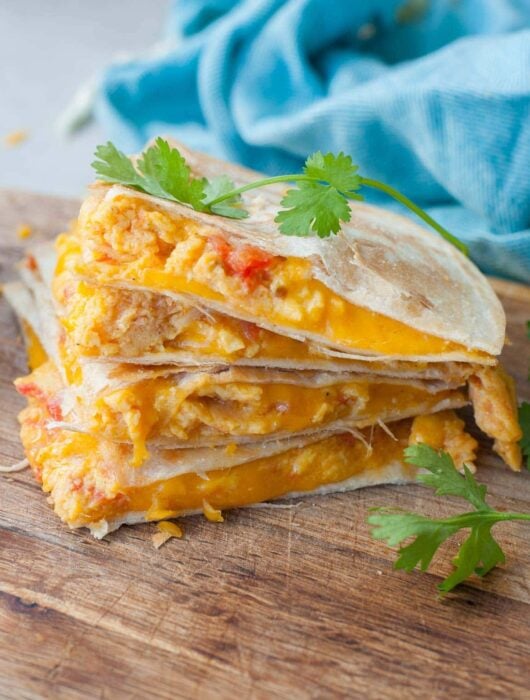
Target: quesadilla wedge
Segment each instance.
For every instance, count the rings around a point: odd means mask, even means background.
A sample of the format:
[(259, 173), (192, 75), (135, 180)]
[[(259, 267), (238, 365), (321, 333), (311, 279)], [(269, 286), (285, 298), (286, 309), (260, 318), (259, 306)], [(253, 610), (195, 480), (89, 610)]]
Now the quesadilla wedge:
[[(21, 266), (22, 277), (30, 289), (18, 294), (33, 294), (33, 302), (23, 297), (17, 305), (17, 293), (12, 301), (22, 315), (27, 308), (34, 308), (38, 298), (40, 320), (34, 320), (49, 354), (61, 371), (66, 385), (57, 405), (58, 424), (73, 430), (102, 435), (109, 439), (134, 443), (133, 465), (139, 465), (148, 455), (148, 443), (183, 447), (239, 444), (259, 439), (276, 439), (295, 433), (312, 434), (323, 428), (358, 427), (398, 420), (410, 416), (463, 406), (467, 401), (466, 383), (474, 372), (473, 395), (488, 395), (488, 400), (494, 400), (502, 414), (501, 420), (487, 421), (487, 411), (479, 411), (479, 425), (495, 439), (495, 447), (512, 468), (519, 468), (520, 460), (517, 442), (519, 433), (508, 377), (492, 369), (464, 363), (448, 363), (450, 377), (437, 381), (429, 378), (433, 366), (428, 363), (426, 376), (416, 368), (417, 378), (400, 376), (399, 368), (394, 366), (390, 378), (376, 372), (373, 363), (357, 363), (357, 372), (286, 371), (236, 368), (222, 365), (199, 372), (181, 365), (156, 368), (89, 362), (79, 355), (70, 333), (59, 326), (45, 281), (50, 279), (49, 250), (41, 250), (32, 255), (35, 264)], [(20, 392), (28, 395), (33, 391), (34, 381), (30, 376), (17, 382)], [(485, 392), (480, 376), (496, 376)]]
[[(83, 205), (73, 233), (59, 238), (59, 275), (66, 269), (84, 279), (131, 289), (145, 289), (181, 299), (185, 297), (205, 306), (286, 336), (313, 342), (351, 357), (438, 361), (456, 360), (489, 362), (501, 351), (504, 341), (504, 313), (492, 289), (473, 264), (446, 242), (403, 217), (362, 204), (352, 204), (352, 219), (338, 235), (329, 239), (288, 237), (279, 233), (273, 216), (279, 207), (282, 189), (274, 188), (244, 195), (249, 218), (237, 221), (195, 211), (188, 207), (120, 186), (96, 185)], [(197, 176), (222, 172), (240, 185), (256, 179), (257, 174), (180, 148)]]
[[(54, 426), (99, 435), (118, 442), (132, 442), (134, 449), (132, 465), (139, 466), (148, 456), (147, 443), (177, 448), (243, 444), (259, 439), (270, 440), (301, 434), (313, 434), (323, 429), (346, 429), (390, 422), (411, 416), (464, 406), (468, 400), (460, 377), (450, 382), (426, 379), (407, 379), (354, 372), (295, 371), (222, 365), (197, 371), (180, 365), (150, 366), (89, 362), (76, 356), (75, 347), (66, 332), (62, 336), (45, 288), (33, 272), (30, 279), (24, 270), (24, 277), (30, 280), (33, 289), (20, 285), (7, 285), (5, 293), (22, 316), (40, 302), (37, 318), (25, 318), (26, 327), (35, 329), (60, 371), (64, 385), (54, 398)], [(15, 382), (18, 391), (26, 396), (39, 395), (49, 369), (46, 365)]]
[[(121, 186), (97, 183), (84, 203), (77, 221), (55, 244), (32, 250), (20, 268), (22, 282), (6, 286), (5, 293), (20, 317), (27, 340), (32, 374), (15, 382), (29, 404), (20, 417), (22, 439), (30, 464), (61, 518), (72, 527), (87, 526), (98, 537), (125, 523), (164, 519), (201, 511), (212, 520), (221, 519), (220, 511), (293, 495), (345, 490), (370, 484), (408, 481), (415, 472), (401, 458), (404, 446), (419, 441), (450, 452), (457, 466), (473, 464), (477, 444), (453, 410), (472, 402), (477, 425), (494, 439), (494, 447), (512, 469), (521, 469), (520, 436), (513, 383), (497, 361), (504, 343), (505, 320), (502, 308), (489, 284), (471, 262), (444, 241), (402, 217), (363, 204), (352, 204), (352, 220), (332, 239), (284, 237), (273, 220), (282, 192), (278, 187), (244, 198), (250, 217), (236, 222)], [(197, 175), (226, 174), (242, 185), (255, 177), (252, 173), (185, 151)]]
[(457, 465), (473, 463), (477, 442), (465, 433), (463, 421), (450, 411), (393, 423), (390, 430), (377, 426), (359, 431), (323, 431), (316, 435), (273, 441), (231, 450), (219, 448), (172, 450), (157, 449), (139, 468), (130, 469), (131, 447), (88, 435), (50, 426), (56, 396), (61, 386), (59, 372), (49, 367), (40, 377), (39, 391), (29, 396), (29, 405), (20, 415), (22, 441), (32, 468), (44, 491), (50, 494), (56, 512), (71, 528), (88, 527), (96, 537), (101, 537), (123, 524), (165, 519), (201, 512), (209, 519), (220, 520), (222, 510), (250, 505), (273, 499), (348, 490), (383, 483), (405, 483), (413, 478), (415, 470), (403, 462), (403, 448), (412, 442), (423, 441), (451, 452)]
[[(474, 365), (466, 362), (442, 361), (425, 363), (397, 360), (370, 360), (345, 358), (342, 353), (266, 330), (253, 323), (193, 305), (183, 297), (178, 301), (164, 294), (89, 283), (78, 279), (70, 270), (54, 271), (61, 265), (51, 244), (42, 244), (30, 251), (20, 266), (20, 272), (24, 282), (40, 298), (44, 295), (47, 306), (45, 315), (56, 316), (80, 358), (141, 365), (217, 366), (221, 365), (263, 367), (284, 369), (373, 372), (386, 376), (455, 380), (468, 377)], [(495, 360), (490, 358), (483, 364), (494, 364)]]

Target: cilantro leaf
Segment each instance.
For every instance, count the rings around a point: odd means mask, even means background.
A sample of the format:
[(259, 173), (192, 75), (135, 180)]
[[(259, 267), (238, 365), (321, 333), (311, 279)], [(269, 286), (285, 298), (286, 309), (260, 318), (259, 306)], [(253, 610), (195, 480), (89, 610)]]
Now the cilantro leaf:
[(282, 233), (291, 236), (309, 236), (313, 232), (322, 238), (338, 232), (340, 229), (341, 221), (346, 222), (350, 220), (351, 214), (350, 206), (345, 198), (336, 188), (318, 183), (302, 181), (297, 189), (288, 190), (280, 202), (285, 209), (280, 211), (275, 219)]
[(519, 443), (523, 454), (526, 458), (526, 465), (528, 470), (530, 470), (530, 403), (523, 401), (518, 410), (518, 416), (519, 422), (523, 435)]
[(230, 218), (240, 219), (248, 217), (248, 212), (241, 206), (241, 195), (234, 195), (210, 207), (209, 203), (231, 192), (235, 189), (235, 185), (231, 179), (225, 175), (221, 175), (211, 179), (206, 183), (205, 190), (205, 205), (210, 209), (212, 213)]
[(427, 569), (437, 549), (444, 541), (457, 532), (458, 527), (445, 525), (441, 522), (432, 520), (425, 516), (412, 513), (390, 511), (386, 509), (375, 509), (368, 519), (369, 524), (373, 525), (372, 536), (376, 539), (383, 539), (391, 546), (397, 545), (412, 536), (416, 538), (412, 543), (405, 547), (399, 549), (399, 557), (393, 568), (411, 571), (419, 564), (422, 571)]
[(282, 233), (294, 236), (307, 236), (315, 233), (322, 239), (340, 231), (341, 223), (350, 221), (351, 213), (348, 198), (363, 200), (362, 196), (356, 192), (361, 186), (361, 178), (357, 173), (358, 167), (354, 165), (350, 156), (346, 156), (342, 152), (337, 155), (331, 153), (323, 154), (319, 150), (307, 158), (304, 168), (304, 174), (311, 180), (301, 180), (296, 189), (289, 190), (283, 198), (280, 205), (285, 208), (279, 212), (275, 219)]
[(176, 201), (190, 205), (198, 211), (204, 210), (204, 205), (206, 180), (202, 178), (193, 178), (190, 169), (185, 160), (178, 150), (170, 146), (168, 142), (161, 138), (157, 138), (154, 145), (150, 146), (147, 150), (143, 152), (137, 163), (137, 168), (144, 177), (143, 185), (144, 191), (155, 196), (170, 198)]
[(491, 510), (484, 500), (487, 492), (487, 487), (478, 483), (466, 465), (464, 465), (464, 477), (457, 471), (450, 455), (444, 452), (439, 452), (424, 444), (418, 444), (407, 447), (404, 452), (406, 462), (426, 469), (431, 473), (417, 475), (417, 481), (436, 490), (436, 495), (451, 495), (463, 498), (479, 510)]
[(100, 178), (105, 181), (134, 187), (142, 189), (143, 179), (134, 166), (131, 160), (122, 152), (117, 149), (112, 142), (107, 142), (106, 144), (97, 146), (95, 153), (97, 160), (93, 161), (92, 166)]
[[(437, 586), (442, 596), (473, 574), (483, 576), (498, 564), (505, 563), (504, 553), (490, 531), (496, 522), (512, 520), (530, 520), (530, 514), (498, 512), (485, 503), (486, 487), (478, 483), (466, 466), (463, 475), (458, 472), (450, 455), (421, 444), (408, 447), (405, 451), (405, 460), (431, 473), (418, 475), (417, 480), (434, 489), (437, 495), (451, 495), (463, 498), (474, 506), (474, 511), (442, 519), (432, 519), (426, 516), (385, 508), (374, 509), (368, 518), (374, 538), (386, 541), (391, 546), (399, 545), (398, 557), (393, 567), (410, 571), (419, 566), (421, 570), (426, 570), (440, 546), (459, 531), (469, 529), (470, 533), (458, 550), (453, 562), (454, 571)], [(404, 544), (412, 537), (412, 542)]]
[(201, 178), (193, 178), (189, 168), (179, 151), (171, 147), (167, 141), (158, 138), (139, 158), (135, 166), (131, 160), (110, 142), (105, 145), (97, 147), (95, 154), (96, 158), (92, 165), (99, 177), (105, 181), (129, 186), (151, 195), (190, 205), (195, 209), (200, 211), (204, 210), (205, 186), (206, 181)]
[(455, 571), (437, 586), (441, 593), (447, 593), (474, 573), (482, 577), (498, 564), (506, 562), (504, 553), (490, 532), (494, 523), (485, 522), (472, 528), (468, 537), (460, 547), (456, 556), (453, 560)]
[(358, 166), (353, 164), (352, 158), (341, 152), (336, 156), (332, 153), (322, 154), (319, 150), (308, 157), (305, 164), (304, 171), (306, 175), (318, 181), (324, 181), (332, 187), (341, 192), (346, 193), (355, 198), (362, 198), (358, 195), (355, 195), (356, 190), (360, 189), (362, 184), (360, 176), (357, 174)]

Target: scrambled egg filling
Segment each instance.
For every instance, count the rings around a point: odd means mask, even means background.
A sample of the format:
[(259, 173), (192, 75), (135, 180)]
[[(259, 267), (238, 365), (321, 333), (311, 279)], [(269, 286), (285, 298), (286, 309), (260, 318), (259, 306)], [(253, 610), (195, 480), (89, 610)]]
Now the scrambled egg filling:
[(414, 419), (409, 440), (410, 444), (425, 443), (436, 449), (442, 449), (450, 453), (457, 468), (461, 468), (465, 463), (472, 468), (478, 444), (474, 438), (465, 432), (465, 423), (452, 411), (443, 411), (436, 414), (418, 416)]
[(95, 357), (102, 355), (108, 357), (119, 356), (125, 359), (153, 353), (179, 352), (194, 356), (200, 355), (230, 362), (243, 358), (306, 360), (324, 360), (324, 355), (311, 348), (309, 344), (286, 337), (261, 328), (255, 324), (210, 311), (206, 313), (197, 308), (176, 301), (165, 295), (148, 292), (97, 286), (73, 279), (70, 273), (64, 272), (54, 279), (54, 294), (65, 310), (61, 322), (82, 356)]
[[(139, 486), (121, 478), (130, 457), (130, 448), (87, 435), (58, 429), (48, 430), (45, 426), (49, 416), (45, 402), (30, 398), (30, 405), (20, 415), (22, 440), (30, 463), (44, 490), (51, 494), (56, 512), (65, 522), (74, 527), (97, 523), (102, 520), (112, 521), (129, 513), (144, 513), (147, 519), (156, 520), (173, 517), (191, 511), (208, 510), (206, 514), (281, 497), (293, 493), (309, 492), (329, 484), (340, 483), (354, 477), (371, 477), (377, 480), (377, 474), (392, 465), (401, 465), (401, 469), (412, 478), (414, 470), (401, 463), (403, 450), (414, 434), (415, 420), (405, 420), (391, 425), (391, 433), (379, 427), (365, 429), (361, 440), (348, 433), (325, 438), (310, 445), (224, 469), (220, 468), (201, 474), (187, 473)], [(433, 437), (439, 447), (439, 435), (445, 433), (444, 422), (453, 420), (452, 412), (443, 412), (432, 417)], [(441, 447), (451, 450), (455, 435), (454, 423), (449, 444), (442, 441)], [(431, 439), (431, 432), (423, 425), (422, 437), (428, 444)], [(469, 449), (466, 453), (471, 459), (474, 455)]]
[(310, 333), (333, 344), (353, 350), (384, 354), (406, 355), (433, 355), (456, 351), (478, 361), (487, 355), (415, 330), (405, 324), (347, 302), (313, 277), (310, 263), (303, 259), (274, 256), (247, 245), (233, 247), (213, 229), (185, 219), (177, 219), (151, 205), (130, 196), (122, 196), (107, 202), (103, 200), (95, 207), (89, 202), (84, 205), (75, 233), (61, 236), (58, 241), (59, 258), (58, 275), (67, 270), (103, 284), (120, 281), (132, 286), (192, 295), (228, 305), (234, 313), (259, 318), (288, 329)]
[[(274, 382), (260, 383), (253, 381), (251, 372), (248, 381), (224, 379), (224, 373), (197, 373), (181, 380), (170, 375), (146, 379), (123, 388), (101, 394), (86, 404), (80, 403), (77, 410), (91, 432), (111, 440), (132, 442), (134, 446), (133, 465), (138, 467), (148, 456), (146, 442), (163, 438), (175, 438), (184, 441), (210, 437), (211, 442), (226, 436), (256, 436), (283, 433), (292, 434), (309, 429), (322, 427), (341, 419), (355, 426), (374, 424), (377, 420), (389, 421), (432, 410), (445, 401), (460, 407), (466, 403), (465, 394), (455, 390), (430, 391), (426, 388), (399, 383), (375, 383), (368, 381), (339, 381), (323, 386), (307, 386), (285, 383), (276, 378)], [(15, 382), (19, 391), (28, 396), (55, 394), (49, 390), (51, 375), (57, 372), (50, 361), (31, 375)], [(60, 379), (56, 373), (56, 386), (60, 386)], [(241, 379), (246, 376), (242, 370)]]
[(504, 370), (502, 365), (496, 367), (479, 369), (469, 380), (469, 391), (474, 410), (475, 419), (478, 426), (481, 430), (494, 439), (494, 449), (505, 462), (514, 470), (521, 470), (522, 456), (519, 442), (522, 437), (522, 432), (518, 422), (516, 393), (514, 381)]

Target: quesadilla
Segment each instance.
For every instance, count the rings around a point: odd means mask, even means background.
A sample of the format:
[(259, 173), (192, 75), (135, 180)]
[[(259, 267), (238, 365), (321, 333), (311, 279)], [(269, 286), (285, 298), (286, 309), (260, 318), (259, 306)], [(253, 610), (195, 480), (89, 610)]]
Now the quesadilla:
[(362, 431), (324, 431), (316, 435), (225, 448), (157, 449), (140, 467), (130, 468), (131, 450), (130, 446), (54, 426), (55, 398), (61, 386), (58, 372), (51, 370), (39, 377), (38, 390), (28, 396), (29, 406), (20, 414), (21, 436), (29, 461), (44, 490), (51, 494), (56, 512), (70, 527), (88, 527), (96, 537), (101, 537), (123, 524), (165, 519), (203, 512), (209, 520), (222, 520), (221, 511), (279, 498), (343, 491), (384, 483), (405, 483), (413, 478), (416, 470), (403, 462), (403, 449), (410, 443), (421, 441), (451, 451), (458, 465), (473, 463), (477, 442), (464, 432), (464, 423), (451, 410), (394, 423), (389, 427), (376, 425)]
[[(22, 282), (7, 286), (6, 293), (24, 324), (33, 372), (15, 383), (30, 405), (21, 415), (22, 438), (29, 461), (60, 516), (72, 527), (87, 526), (99, 536), (124, 523), (173, 517), (201, 510), (215, 519), (219, 511), (275, 498), (411, 479), (413, 472), (402, 460), (402, 448), (411, 442), (423, 442), (450, 452), (457, 465), (473, 464), (476, 442), (453, 411), (472, 401), (478, 426), (494, 439), (494, 447), (513, 470), (521, 467), (514, 384), (497, 363), (505, 335), (505, 314), (490, 285), (470, 261), (442, 240), (404, 218), (366, 205), (354, 204), (352, 221), (330, 240), (290, 238), (278, 233), (272, 217), (282, 192), (274, 189), (245, 199), (250, 218), (236, 222), (120, 186), (95, 184), (70, 231), (57, 237), (56, 247), (42, 246), (31, 252), (20, 267)], [(226, 174), (243, 185), (253, 174), (209, 158), (185, 152), (198, 175)]]
[[(26, 266), (22, 270), (27, 286), (8, 287), (7, 293), (21, 316), (38, 307), (37, 318), (25, 318), (26, 326), (35, 327), (61, 376), (64, 385), (56, 393), (54, 400), (57, 427), (101, 435), (118, 442), (132, 442), (134, 448), (132, 464), (138, 466), (148, 456), (147, 443), (185, 448), (249, 443), (258, 437), (268, 440), (298, 435), (309, 435), (325, 429), (364, 427), (380, 422), (386, 423), (419, 414), (464, 406), (469, 401), (461, 386), (468, 375), (455, 376), (449, 381), (395, 377), (359, 372), (255, 368), (221, 365), (199, 369), (182, 365), (164, 365), (146, 366), (88, 361), (79, 356), (69, 334), (63, 332), (54, 315), (53, 307), (37, 270), (28, 273)], [(39, 391), (50, 370), (48, 362), (30, 375), (15, 381), (18, 391), (27, 397)]]
[[(365, 360), (458, 361), (492, 364), (504, 345), (504, 312), (491, 287), (470, 261), (447, 244), (402, 217), (363, 205), (354, 206), (354, 218), (341, 235), (329, 240), (314, 238), (292, 239), (275, 232), (266, 208), (249, 219), (237, 222), (194, 211), (185, 206), (151, 197), (119, 186), (97, 186), (83, 205), (75, 230), (58, 238), (58, 288), (63, 284), (62, 275), (116, 288), (151, 291), (244, 321), (287, 338), (307, 342), (328, 356)], [(90, 294), (86, 287), (80, 293)]]

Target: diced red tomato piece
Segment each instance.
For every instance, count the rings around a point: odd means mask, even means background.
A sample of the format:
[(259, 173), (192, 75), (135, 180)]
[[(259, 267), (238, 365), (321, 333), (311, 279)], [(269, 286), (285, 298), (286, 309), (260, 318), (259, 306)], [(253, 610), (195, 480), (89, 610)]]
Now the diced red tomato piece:
[(51, 398), (46, 401), (48, 411), (52, 419), (56, 421), (61, 421), (63, 418), (60, 402), (57, 398)]
[(230, 245), (222, 236), (218, 235), (214, 235), (208, 238), (208, 242), (214, 249), (218, 254), (224, 263), (225, 263), (232, 249)]
[(277, 258), (257, 248), (247, 245), (243, 245), (236, 248), (229, 244), (222, 236), (217, 235), (209, 238), (209, 242), (218, 254), (227, 273), (239, 276), (248, 286), (252, 286), (257, 283), (261, 274), (267, 270)]
[(71, 485), (71, 490), (74, 491), (78, 491), (82, 489), (83, 485), (83, 481), (81, 478), (77, 477), (72, 480)]
[(34, 256), (30, 254), (28, 254), (25, 259), (24, 264), (26, 268), (32, 271), (38, 270), (37, 269), (37, 264), (36, 260)]
[(45, 404), (48, 411), (52, 419), (58, 421), (62, 420), (63, 416), (59, 399), (55, 397), (49, 397), (43, 389), (34, 382), (16, 382), (16, 388), (19, 393), (29, 398), (33, 398)]
[(260, 329), (255, 323), (244, 321), (240, 321), (241, 326), (244, 334), (249, 341), (255, 342), (259, 340), (260, 334)]
[(21, 382), (17, 382), (16, 387), (17, 391), (24, 396), (34, 398), (41, 400), (45, 400), (45, 395), (42, 389), (34, 382), (29, 382), (25, 383)]
[(232, 251), (229, 256), (228, 261), (235, 273), (246, 280), (256, 275), (256, 273), (263, 271), (270, 267), (274, 260), (274, 256), (270, 255), (265, 252), (250, 246), (245, 245)]

